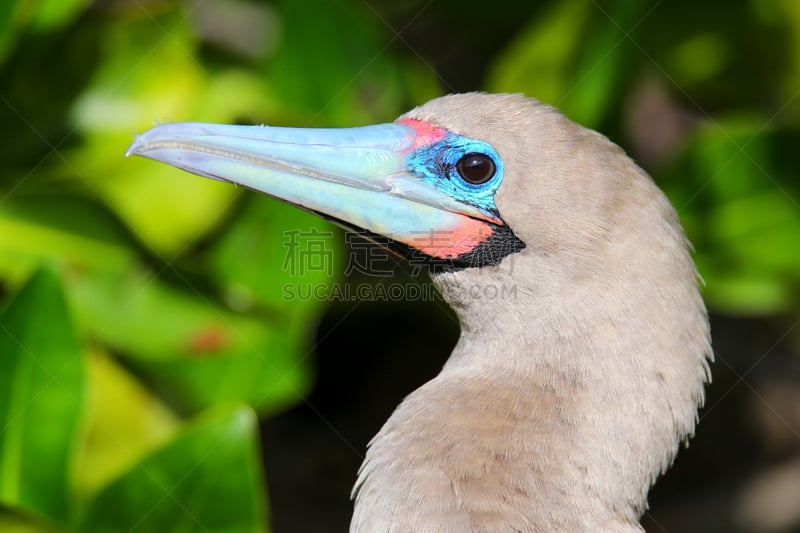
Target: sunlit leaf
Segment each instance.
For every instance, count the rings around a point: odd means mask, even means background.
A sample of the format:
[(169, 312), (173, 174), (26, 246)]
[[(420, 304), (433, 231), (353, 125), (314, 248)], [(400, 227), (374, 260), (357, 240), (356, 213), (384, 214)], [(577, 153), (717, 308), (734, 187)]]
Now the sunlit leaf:
[(84, 405), (84, 378), (81, 352), (74, 334), (58, 278), (50, 270), (40, 270), (19, 292), (0, 317), (0, 424), (0, 500), (4, 505), (17, 506), (54, 519), (64, 519), (70, 509), (67, 501), (70, 464), (75, 445), (79, 419)]
[[(223, 109), (206, 103), (206, 94), (213, 82), (191, 53), (196, 46), (187, 17), (173, 15), (156, 18), (147, 17), (136, 24), (127, 23), (123, 31), (112, 26), (104, 34), (106, 56), (90, 87), (76, 103), (73, 114), (76, 125), (86, 135), (87, 141), (83, 148), (69, 155), (74, 166), (81, 169), (78, 178), (89, 183), (91, 189), (104, 201), (149, 245), (159, 253), (173, 255), (211, 229), (237, 193), (235, 188), (195, 177), (169, 167), (138, 158), (123, 157), (136, 132), (152, 127), (159, 120), (202, 120), (228, 122), (237, 116), (232, 113), (242, 102), (235, 85), (226, 84), (230, 105)], [(252, 85), (242, 90), (253, 95)]]
[[(305, 278), (263, 276), (265, 268), (280, 273), (286, 251), (279, 226), (303, 228), (322, 221), (295, 209), (259, 197), (256, 205), (268, 206), (232, 226), (220, 267), (218, 289), (238, 311), (217, 300), (211, 286), (199, 280), (188, 281), (175, 267), (146, 268), (144, 258), (129, 246), (136, 243), (112, 215), (93, 202), (69, 196), (18, 195), (0, 207), (0, 275), (14, 284), (22, 281), (43, 259), (64, 265), (66, 287), (72, 297), (77, 324), (85, 337), (101, 341), (135, 362), (168, 392), (167, 397), (182, 409), (194, 412), (224, 400), (249, 402), (263, 412), (273, 412), (297, 401), (311, 386), (305, 334), (321, 304), (314, 300), (289, 301), (282, 297), (284, 283), (315, 283), (327, 281), (328, 272), (310, 271)], [(341, 257), (333, 252), (335, 241), (330, 237), (325, 241), (332, 261)], [(328, 270), (340, 272), (340, 267), (331, 263)]]
[(143, 270), (126, 272), (121, 275), (94, 271), (89, 274), (78, 272), (71, 275), (69, 281), (80, 317), (93, 332), (94, 336), (134, 357), (147, 360), (161, 360), (181, 357), (196, 358), (219, 356), (240, 351), (263, 337), (263, 326), (260, 321), (230, 312), (190, 289), (182, 290), (160, 280), (156, 273)]
[[(280, 328), (266, 329), (262, 338), (246, 347), (243, 351), (222, 357), (213, 356), (136, 362), (136, 366), (148, 375), (165, 397), (172, 399), (183, 408), (194, 411), (221, 403), (246, 402), (264, 416), (283, 410), (299, 402), (309, 394), (312, 376), (311, 371), (312, 353), (304, 332), (308, 331), (308, 323), (289, 316)], [(205, 342), (217, 342), (212, 333)]]
[(297, 319), (290, 315), (255, 316), (236, 313), (192, 288), (179, 288), (163, 282), (152, 272), (127, 272), (123, 276), (95, 271), (89, 275), (77, 273), (70, 278), (70, 287), (84, 328), (96, 338), (119, 350), (161, 388), (166, 397), (184, 410), (195, 412), (224, 400), (247, 402), (265, 412), (271, 412), (296, 402), (309, 386), (309, 364), (303, 361), (303, 332), (307, 326), (296, 328)]
[(492, 64), (488, 79), (489, 90), (493, 92), (522, 92), (553, 105), (559, 104), (570, 89), (570, 69), (579, 50), (583, 28), (589, 16), (589, 0), (578, 0), (566, 2), (554, 2), (549, 5), (548, 10), (533, 20), (511, 43)]
[(621, 98), (620, 88), (633, 71), (630, 67), (633, 41), (629, 41), (642, 20), (649, 3), (642, 0), (606, 2), (599, 3), (586, 0), (577, 0), (566, 2), (552, 2), (545, 13), (535, 19), (509, 46), (495, 63), (489, 75), (490, 90), (498, 92), (522, 92), (558, 107), (570, 118), (588, 127), (597, 127)]
[(41, 261), (62, 262), (74, 267), (121, 271), (134, 260), (135, 252), (124, 245), (131, 240), (126, 238), (117, 221), (95, 203), (63, 194), (33, 195), (18, 195), (0, 204), (0, 277), (14, 282), (23, 280)]
[(89, 4), (91, 0), (38, 0), (31, 25), (33, 30), (50, 30), (67, 24), (80, 14)]
[(80, 521), (76, 531), (90, 533), (101, 532), (162, 531), (178, 532), (201, 531), (257, 532), (265, 530), (265, 494), (258, 449), (256, 418), (249, 409), (240, 408), (203, 416), (164, 447), (139, 462), (98, 494)]
[(559, 105), (566, 115), (585, 126), (598, 128), (611, 111), (616, 108), (613, 104), (622, 99), (621, 89), (633, 71), (631, 67), (631, 58), (636, 48), (635, 42), (636, 30), (652, 4), (645, 0), (624, 0), (607, 3), (592, 2), (590, 7), (593, 23), (581, 40), (583, 44), (578, 64)]
[(731, 314), (745, 314), (750, 316), (767, 315), (779, 313), (794, 301), (793, 295), (787, 292), (786, 287), (777, 279), (767, 276), (756, 274), (738, 273), (728, 277), (723, 274), (718, 276), (710, 276), (704, 293), (710, 304), (717, 309), (722, 309)]
[(89, 378), (88, 416), (86, 422), (86, 435), (79, 456), (77, 472), (77, 492), (80, 499), (92, 493), (112, 479), (117, 477), (171, 437), (178, 428), (178, 419), (155, 395), (106, 354), (95, 348), (91, 352), (88, 362)]

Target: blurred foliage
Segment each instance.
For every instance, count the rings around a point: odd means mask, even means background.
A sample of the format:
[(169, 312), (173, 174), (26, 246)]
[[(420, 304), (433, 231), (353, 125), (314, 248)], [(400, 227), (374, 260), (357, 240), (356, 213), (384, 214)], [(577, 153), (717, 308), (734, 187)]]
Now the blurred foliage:
[(650, 172), (675, 205), (696, 251), (695, 258), (706, 285), (704, 295), (711, 309), (721, 312), (748, 315), (796, 314), (800, 301), (800, 182), (797, 177), (800, 161), (796, 148), (800, 125), (800, 71), (800, 4), (793, 2), (738, 2), (731, 5), (709, 2), (699, 5), (677, 2), (668, 7), (644, 1), (597, 2), (588, 0), (548, 2), (491, 65), (487, 83), (489, 91), (520, 91), (555, 105), (577, 122), (602, 131), (618, 141)]
[[(3, 438), (0, 442), (0, 493), (3, 502), (57, 519), (65, 519), (68, 512), (67, 493), (70, 458), (74, 453), (80, 410), (83, 403), (84, 378), (79, 345), (70, 322), (64, 298), (55, 275), (47, 271), (40, 271), (19, 293), (0, 318), (0, 389), (5, 393), (0, 400), (0, 412), (4, 421)], [(43, 325), (34, 319), (43, 309), (47, 309), (47, 319)]]
[[(508, 24), (497, 14), (458, 19), (450, 34), (435, 13), (477, 13), (484, 4), (447, 1), (426, 20), (426, 3), (309, 0), (188, 2), (169, 1), (8, 0), (0, 4), (0, 278), (7, 302), (0, 318), (0, 529), (4, 531), (77, 530), (81, 531), (194, 530), (260, 531), (266, 528), (265, 487), (257, 460), (255, 415), (266, 417), (303, 400), (313, 383), (310, 343), (321, 303), (283, 300), (280, 287), (297, 276), (284, 268), (286, 230), (330, 227), (310, 215), (238, 189), (123, 155), (134, 134), (163, 119), (315, 126), (348, 126), (388, 121), (410, 107), (450, 90), (520, 91), (557, 106), (575, 120), (606, 133), (630, 150), (670, 195), (693, 241), (708, 304), (718, 312), (752, 315), (797, 315), (800, 296), (800, 187), (798, 183), (800, 127), (800, 4), (791, 0), (760, 2), (654, 3), (643, 0), (551, 0), (508, 6)], [(464, 68), (464, 56), (479, 49), (482, 37), (498, 50), (487, 66)], [(325, 272), (306, 271), (303, 283), (332, 283)], [(426, 35), (396, 36), (414, 23), (428, 29)], [(467, 80), (483, 77), (480, 86), (454, 86), (447, 80)]]

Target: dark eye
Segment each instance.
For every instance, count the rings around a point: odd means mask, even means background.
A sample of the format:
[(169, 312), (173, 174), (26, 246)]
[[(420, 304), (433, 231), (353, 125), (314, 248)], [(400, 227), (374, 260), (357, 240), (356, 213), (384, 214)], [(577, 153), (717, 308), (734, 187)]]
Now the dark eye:
[(462, 179), (469, 183), (477, 185), (484, 183), (491, 179), (495, 175), (496, 167), (494, 161), (487, 155), (479, 153), (469, 153), (464, 156), (456, 163), (455, 168)]

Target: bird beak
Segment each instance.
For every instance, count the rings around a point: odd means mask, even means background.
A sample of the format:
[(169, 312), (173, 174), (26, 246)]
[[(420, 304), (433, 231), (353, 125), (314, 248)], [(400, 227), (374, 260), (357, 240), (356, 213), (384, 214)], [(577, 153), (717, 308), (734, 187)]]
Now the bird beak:
[(357, 228), (407, 245), (437, 259), (452, 259), (469, 252), (491, 235), (494, 226), (504, 224), (496, 216), (455, 198), (419, 178), (410, 168), (408, 157), (414, 150), (444, 135), (445, 131), (423, 123), (427, 128), (415, 127), (406, 122), (345, 129), (312, 129), (191, 123), (174, 123), (159, 125), (138, 136), (128, 150), (127, 154), (147, 157), (208, 178), (239, 184), (315, 212), (351, 228)]

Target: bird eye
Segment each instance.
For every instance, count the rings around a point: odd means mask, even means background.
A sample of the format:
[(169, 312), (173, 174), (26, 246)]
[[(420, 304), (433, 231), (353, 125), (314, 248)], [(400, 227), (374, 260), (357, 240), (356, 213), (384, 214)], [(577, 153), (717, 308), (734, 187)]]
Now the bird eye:
[(496, 171), (496, 167), (494, 162), (489, 156), (479, 153), (470, 153), (465, 155), (456, 163), (455, 167), (460, 177), (467, 182), (471, 184), (477, 185), (485, 183), (493, 177)]

